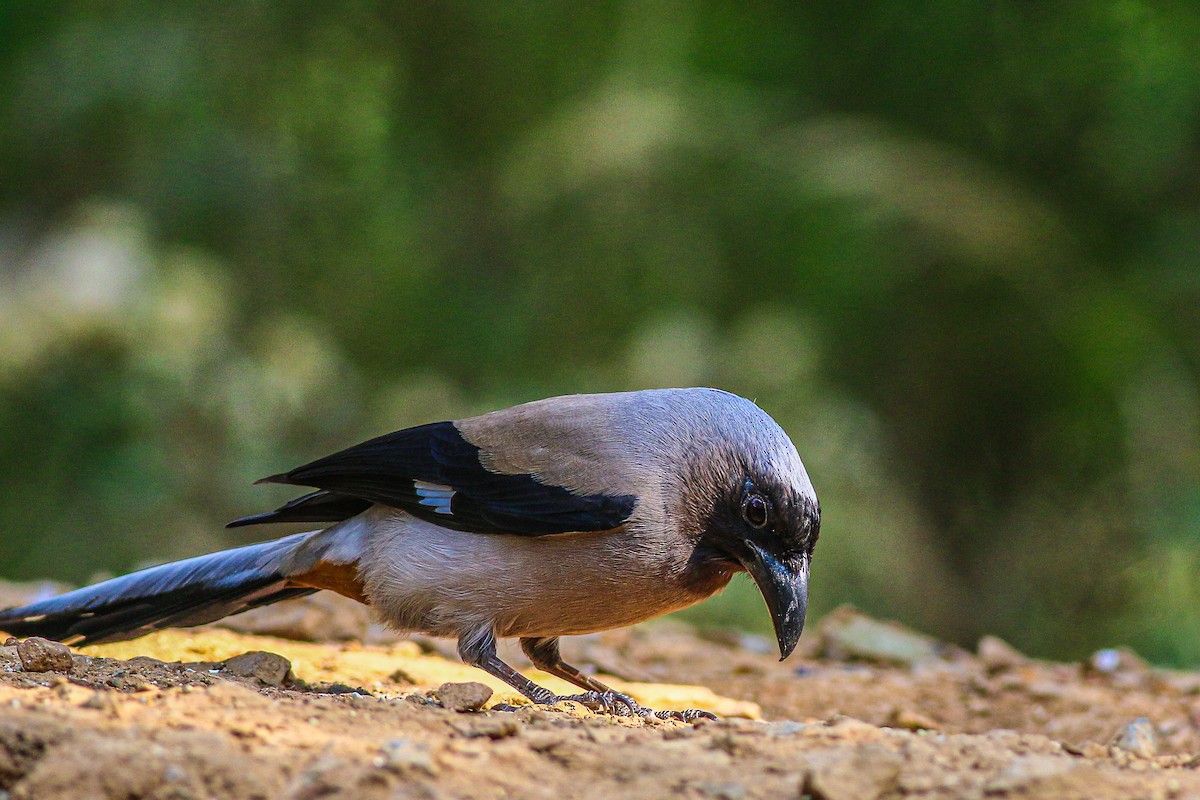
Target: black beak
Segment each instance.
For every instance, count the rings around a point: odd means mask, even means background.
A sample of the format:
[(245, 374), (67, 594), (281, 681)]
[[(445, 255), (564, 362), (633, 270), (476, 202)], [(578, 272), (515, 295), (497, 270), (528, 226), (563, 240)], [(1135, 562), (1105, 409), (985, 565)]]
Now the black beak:
[(751, 555), (742, 562), (759, 588), (772, 617), (782, 660), (787, 658), (793, 651), (803, 630), (807, 608), (808, 578), (808, 563), (805, 558), (793, 563), (782, 561), (752, 542), (747, 542)]

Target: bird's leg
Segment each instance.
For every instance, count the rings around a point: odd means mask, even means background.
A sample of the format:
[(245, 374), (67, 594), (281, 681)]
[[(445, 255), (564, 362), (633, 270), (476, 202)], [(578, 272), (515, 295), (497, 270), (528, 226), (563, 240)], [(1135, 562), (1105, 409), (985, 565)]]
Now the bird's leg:
[(584, 689), (610, 713), (619, 705), (624, 706), (631, 716), (655, 716), (661, 719), (673, 719), (690, 722), (700, 718), (717, 719), (711, 712), (692, 709), (681, 711), (653, 711), (640, 705), (628, 695), (617, 692), (602, 682), (583, 673), (577, 668), (565, 662), (561, 657), (558, 637), (527, 637), (520, 640), (521, 647), (535, 667)]
[(584, 674), (578, 669), (562, 660), (557, 637), (527, 637), (520, 640), (521, 647), (535, 667), (586, 690), (587, 694), (563, 699), (576, 699), (588, 705), (597, 705), (607, 713), (618, 713), (618, 707), (623, 706), (628, 716), (648, 716), (651, 712), (641, 706), (629, 696), (618, 692), (600, 681)]
[(486, 629), (481, 631), (473, 631), (463, 634), (458, 641), (458, 651), (461, 658), (465, 663), (483, 670), (506, 683), (536, 704), (553, 704), (559, 699), (554, 693), (530, 680), (503, 662), (497, 655), (495, 637), (491, 631)]
[(584, 689), (600, 693), (615, 692), (612, 688), (600, 681), (585, 674), (577, 668), (565, 662), (561, 657), (558, 637), (546, 637), (538, 638), (528, 637), (520, 639), (521, 648), (535, 667)]

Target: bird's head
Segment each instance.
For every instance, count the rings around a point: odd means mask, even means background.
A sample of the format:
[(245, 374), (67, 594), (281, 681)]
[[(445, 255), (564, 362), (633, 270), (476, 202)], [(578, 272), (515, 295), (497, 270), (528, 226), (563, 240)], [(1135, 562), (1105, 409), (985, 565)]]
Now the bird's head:
[(698, 495), (704, 496), (697, 510), (699, 529), (692, 561), (697, 569), (746, 570), (755, 582), (771, 614), (782, 660), (792, 653), (803, 630), (807, 610), (809, 567), (820, 527), (820, 509), (813, 487), (792, 442), (772, 419), (750, 402), (742, 400), (734, 425), (721, 424), (720, 435), (710, 441), (696, 440), (693, 453), (699, 474), (693, 474)]

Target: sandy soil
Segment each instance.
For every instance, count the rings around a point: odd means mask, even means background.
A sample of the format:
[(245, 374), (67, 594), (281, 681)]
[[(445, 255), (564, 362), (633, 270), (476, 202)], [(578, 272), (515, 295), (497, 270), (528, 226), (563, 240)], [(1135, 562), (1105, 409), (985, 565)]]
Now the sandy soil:
[[(1084, 665), (1031, 661), (993, 638), (972, 655), (847, 610), (833, 614), (805, 636), (804, 652), (782, 664), (769, 654), (769, 643), (754, 637), (706, 635), (665, 623), (565, 642), (567, 657), (597, 665), (606, 679), (654, 708), (708, 707), (723, 719), (690, 724), (597, 716), (576, 705), (456, 712), (442, 706), (470, 701), (471, 687), (437, 688), (446, 683), (483, 682), (495, 690), (484, 706), (521, 701), (485, 675), (443, 657), (443, 642), (394, 640), (372, 627), (360, 610), (321, 598), (235, 622), (241, 630), (168, 631), (128, 643), (84, 648), (59, 661), (28, 644), (0, 647), (0, 799), (32, 798), (573, 798), (620, 797), (877, 799), (882, 798), (1200, 798), (1200, 674), (1152, 670), (1130, 653), (1104, 650)], [(323, 630), (368, 641), (304, 642), (262, 634), (271, 630), (320, 639)], [(529, 671), (535, 679), (565, 692), (552, 678)]]

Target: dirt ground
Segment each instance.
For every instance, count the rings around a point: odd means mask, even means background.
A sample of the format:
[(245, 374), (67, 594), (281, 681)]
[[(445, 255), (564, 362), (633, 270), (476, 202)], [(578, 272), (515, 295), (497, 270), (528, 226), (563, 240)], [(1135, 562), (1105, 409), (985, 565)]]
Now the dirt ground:
[[(1200, 675), (1151, 669), (1130, 653), (1103, 650), (1083, 665), (1031, 661), (996, 639), (986, 639), (969, 654), (846, 609), (832, 614), (805, 635), (800, 653), (780, 664), (763, 639), (725, 634), (703, 635), (669, 622), (565, 641), (564, 653), (653, 708), (707, 707), (722, 718), (690, 724), (597, 716), (576, 705), (457, 712), (449, 707), (477, 704), (487, 691), (453, 684), (483, 682), (495, 690), (484, 706), (522, 703), (500, 684), (446, 656), (446, 642), (397, 640), (372, 625), (362, 609), (319, 596), (232, 620), (236, 628), (163, 632), (134, 641), (61, 653), (39, 651), (37, 642), (0, 646), (0, 800), (87, 798), (577, 798), (806, 798), (841, 800), (884, 798), (1200, 798)], [(559, 692), (569, 690), (546, 675), (527, 673)], [(503, 655), (527, 667), (510, 648)]]

